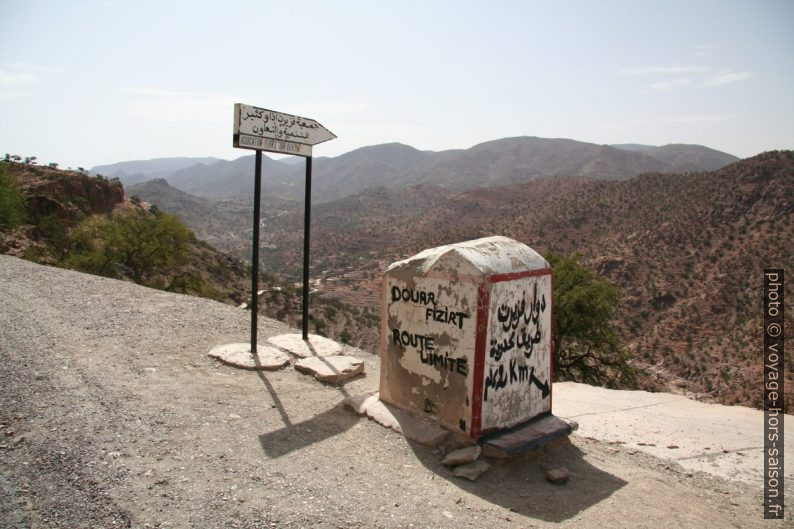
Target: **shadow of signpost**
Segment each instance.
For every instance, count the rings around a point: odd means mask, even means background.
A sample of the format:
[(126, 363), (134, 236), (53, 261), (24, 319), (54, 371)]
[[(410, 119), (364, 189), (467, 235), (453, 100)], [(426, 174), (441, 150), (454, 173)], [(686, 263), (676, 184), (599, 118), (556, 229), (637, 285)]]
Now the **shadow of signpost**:
[[(597, 468), (586, 461), (583, 452), (565, 439), (539, 450), (535, 455), (506, 459), (487, 459), (492, 467), (475, 481), (454, 477), (451, 468), (441, 465), (440, 456), (427, 447), (416, 443), (410, 444), (418, 459), (426, 468), (458, 487), (489, 502), (525, 516), (558, 523), (569, 519), (609, 497), (628, 483), (627, 482)], [(544, 473), (545, 469), (564, 465), (572, 476), (566, 484), (556, 485), (546, 481)]]
[[(358, 421), (359, 417), (343, 409), (341, 401), (331, 408), (316, 415), (310, 419), (293, 424), (284, 406), (271, 382), (267, 378), (265, 371), (257, 370), (256, 372), (266, 389), (281, 417), (284, 427), (271, 432), (260, 434), (258, 437), (261, 447), (270, 458), (277, 458), (304, 447), (317, 443), (346, 431)], [(332, 371), (338, 374), (339, 372), (333, 365), (322, 357), (317, 355), (314, 348), (310, 342), (306, 342), (312, 353)], [(326, 384), (319, 382), (325, 386), (335, 388), (344, 398), (349, 396), (343, 384), (337, 385)]]
[(357, 416), (343, 409), (341, 401), (330, 409), (302, 422), (294, 424), (289, 424), (277, 430), (259, 435), (259, 441), (265, 453), (271, 458), (276, 458), (345, 432), (359, 420)]

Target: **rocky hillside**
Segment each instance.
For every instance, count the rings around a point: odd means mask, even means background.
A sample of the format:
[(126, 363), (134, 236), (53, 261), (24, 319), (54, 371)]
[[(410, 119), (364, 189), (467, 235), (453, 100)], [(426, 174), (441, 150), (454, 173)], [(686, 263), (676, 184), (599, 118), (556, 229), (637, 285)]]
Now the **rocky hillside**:
[(716, 172), (675, 175), (649, 174), (624, 182), (594, 182), (552, 200), (515, 212), (514, 216), (493, 221), (486, 229), (515, 237), (546, 250), (583, 253), (591, 265), (621, 286), (623, 301), (617, 321), (637, 362), (647, 365), (663, 387), (673, 384), (729, 404), (762, 405), (761, 379), (763, 367), (759, 359), (762, 322), (761, 290), (763, 268), (786, 268), (794, 255), (794, 151), (767, 153), (730, 165)]
[(126, 202), (123, 187), (117, 180), (90, 177), (82, 173), (42, 167), (28, 164), (0, 162), (0, 172), (10, 177), (14, 187), (19, 188), (24, 196), (24, 223), (13, 230), (6, 229), (0, 233), (0, 252), (14, 255), (29, 256), (46, 253), (47, 248), (62, 240), (68, 231), (84, 219), (93, 215), (107, 215)]
[[(133, 214), (148, 218), (157, 215), (155, 207), (136, 196), (126, 197), (120, 181), (83, 173), (16, 163), (0, 163), (0, 171), (11, 176), (15, 188), (21, 190), (25, 200), (24, 223), (11, 229), (0, 226), (0, 253), (15, 255), (40, 263), (69, 268), (80, 268), (78, 260), (74, 259), (78, 244), (75, 234), (95, 221)], [(143, 272), (147, 286), (202, 296), (237, 305), (250, 301), (250, 267), (243, 261), (221, 252), (189, 233), (185, 258), (171, 263), (152, 274)], [(365, 344), (376, 341), (377, 316), (367, 308), (351, 307), (338, 300), (312, 296), (311, 330), (351, 344)], [(171, 187), (162, 179), (132, 187), (146, 197), (152, 193), (157, 193), (160, 208), (178, 212), (189, 224), (196, 224), (202, 218), (210, 229), (223, 219), (223, 210), (218, 210), (213, 203), (188, 195)], [(301, 326), (301, 295), (295, 285), (279, 281), (271, 275), (261, 274), (259, 312), (295, 326)], [(114, 266), (111, 274), (102, 274), (135, 281), (134, 273), (126, 266)], [(239, 206), (250, 217), (250, 204)], [(244, 248), (250, 256), (250, 238)]]
[[(74, 238), (75, 231), (87, 227), (92, 220), (109, 219), (132, 214), (145, 218), (154, 216), (147, 206), (126, 196), (119, 180), (90, 176), (84, 173), (20, 164), (3, 164), (3, 170), (13, 176), (17, 187), (22, 191), (26, 199), (26, 222), (15, 229), (0, 232), (0, 252), (23, 257), (41, 263), (65, 267), (76, 267), (72, 258), (77, 242)], [(247, 265), (216, 250), (189, 232), (184, 260), (154, 274), (147, 274), (147, 285), (200, 295), (232, 303), (239, 303), (247, 298), (250, 281), (247, 277)], [(133, 280), (135, 275), (129, 268), (119, 266), (118, 277)]]
[[(792, 261), (792, 151), (767, 153), (729, 165), (717, 171), (677, 174), (649, 173), (622, 181), (595, 180), (587, 177), (557, 177), (454, 193), (447, 188), (432, 186), (371, 189), (314, 207), (312, 244), (313, 288), (336, 301), (375, 313), (379, 302), (378, 279), (387, 264), (428, 247), (494, 234), (510, 236), (543, 252), (580, 253), (589, 265), (619, 285), (623, 299), (616, 322), (626, 347), (633, 353), (634, 362), (647, 370), (643, 387), (688, 392), (725, 403), (761, 406), (761, 392), (756, 383), (761, 367), (757, 360), (760, 320), (760, 286), (763, 267), (783, 267)], [(263, 217), (262, 250), (264, 268), (288, 284), (300, 277), (303, 211), (298, 203), (273, 201)], [(245, 259), (250, 251), (250, 202), (226, 201), (236, 208), (222, 232), (210, 234), (222, 247)], [(375, 323), (355, 335), (356, 344), (375, 352), (377, 348)], [(208, 217), (200, 214), (196, 224), (201, 227)]]
[[(391, 204), (415, 204), (417, 211), (393, 212), (387, 225), (377, 224), (381, 205), (376, 199), (368, 209), (370, 192), (362, 193), (355, 207), (345, 200), (324, 205), (322, 221), (314, 224), (313, 263), (325, 278), (318, 287), (358, 304), (377, 304), (377, 278), (387, 264), (428, 247), (494, 234), (510, 236), (544, 252), (581, 253), (588, 264), (619, 285), (623, 299), (616, 323), (637, 364), (648, 369), (644, 387), (689, 392), (730, 404), (761, 405), (759, 348), (760, 342), (762, 269), (766, 267), (786, 267), (794, 252), (794, 183), (794, 152), (769, 152), (731, 165), (717, 171), (674, 175), (654, 173), (623, 181), (597, 181), (580, 178), (556, 178), (447, 196), (439, 192), (416, 193), (400, 198), (398, 191), (387, 200)], [(290, 270), (293, 241), (298, 239), (301, 223), (296, 217), (291, 232), (274, 234), (276, 241), (269, 255), (274, 265)], [(331, 222), (337, 216), (343, 223)]]
[(162, 210), (176, 214), (193, 229), (199, 239), (206, 240), (210, 239), (213, 234), (223, 233), (225, 225), (230, 217), (234, 219), (234, 210), (221, 208), (217, 206), (215, 202), (183, 192), (172, 186), (165, 179), (159, 178), (135, 184), (126, 188), (127, 195), (155, 205)]

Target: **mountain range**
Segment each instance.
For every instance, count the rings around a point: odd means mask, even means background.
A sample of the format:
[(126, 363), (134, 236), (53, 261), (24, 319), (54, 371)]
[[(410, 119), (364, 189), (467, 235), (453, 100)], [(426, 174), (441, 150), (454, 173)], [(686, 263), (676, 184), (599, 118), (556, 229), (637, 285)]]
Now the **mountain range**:
[[(319, 157), (313, 160), (313, 199), (319, 203), (335, 200), (372, 187), (402, 188), (418, 184), (431, 185), (457, 190), (516, 183), (549, 176), (583, 176), (598, 179), (626, 179), (645, 172), (676, 172), (714, 170), (739, 159), (732, 155), (702, 146), (674, 144), (658, 147), (634, 144), (618, 145), (600, 145), (567, 139), (516, 137), (485, 142), (464, 150), (422, 151), (399, 142), (363, 147), (336, 157)], [(230, 161), (207, 158), (172, 158), (121, 163), (93, 168), (92, 172), (118, 178), (127, 186), (156, 178), (164, 178), (171, 186), (193, 195), (210, 198), (223, 198), (250, 195), (253, 188), (254, 156), (249, 155)], [(263, 194), (294, 199), (302, 198), (305, 164), (272, 159), (263, 155)]]
[(94, 176), (101, 175), (119, 179), (126, 186), (156, 178), (163, 178), (171, 175), (175, 172), (192, 166), (209, 164), (222, 160), (211, 157), (172, 157), (146, 160), (131, 161), (95, 166), (88, 172)]

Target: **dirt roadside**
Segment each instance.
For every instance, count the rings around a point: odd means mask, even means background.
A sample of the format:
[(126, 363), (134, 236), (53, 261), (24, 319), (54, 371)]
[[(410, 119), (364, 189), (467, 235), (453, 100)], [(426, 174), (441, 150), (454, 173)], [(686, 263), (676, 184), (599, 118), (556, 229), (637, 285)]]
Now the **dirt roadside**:
[[(214, 345), (247, 340), (248, 312), (207, 300), (161, 292), (125, 283), (38, 265), (7, 256), (0, 257), (0, 527), (135, 528), (241, 528), (552, 527), (784, 527), (787, 522), (762, 520), (761, 490), (755, 485), (687, 469), (678, 463), (596, 435), (575, 435), (569, 442), (528, 459), (498, 462), (475, 483), (461, 480), (440, 464), (441, 455), (341, 408), (345, 396), (377, 390), (378, 358), (350, 347), (344, 352), (365, 359), (367, 373), (340, 388), (323, 385), (291, 368), (265, 373), (235, 370), (206, 357)], [(552, 485), (543, 478), (543, 466), (564, 464), (573, 475), (567, 485)], [(277, 321), (260, 319), (260, 339), (292, 330)]]

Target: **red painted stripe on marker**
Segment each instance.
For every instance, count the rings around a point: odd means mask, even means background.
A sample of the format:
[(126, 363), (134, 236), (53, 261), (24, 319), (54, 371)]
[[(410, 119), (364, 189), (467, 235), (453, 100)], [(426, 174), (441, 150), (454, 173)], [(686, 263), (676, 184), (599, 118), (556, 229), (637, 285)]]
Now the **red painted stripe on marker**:
[(488, 277), (488, 282), (493, 283), (506, 281), (510, 281), (527, 277), (546, 275), (552, 274), (550, 268), (545, 268), (543, 269), (532, 270), (519, 272), (500, 274), (495, 274)]
[(486, 284), (480, 284), (478, 291), (477, 320), (477, 326), (475, 342), (474, 365), (473, 374), (472, 415), (471, 426), (469, 435), (476, 440), (481, 434), (482, 403), (484, 380), (485, 354), (488, 325), (489, 291)]
[(549, 302), (550, 312), (550, 328), (549, 332), (550, 340), (550, 359), (549, 382), (548, 380), (549, 388), (549, 412), (553, 411), (552, 410), (553, 385), (554, 363), (554, 331), (553, 308), (554, 289), (553, 286), (553, 274), (550, 278), (550, 298)]

